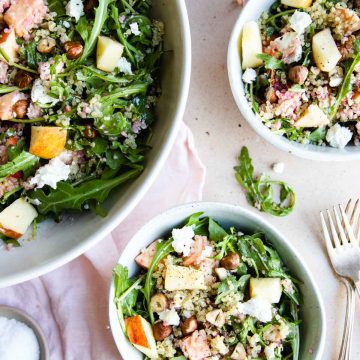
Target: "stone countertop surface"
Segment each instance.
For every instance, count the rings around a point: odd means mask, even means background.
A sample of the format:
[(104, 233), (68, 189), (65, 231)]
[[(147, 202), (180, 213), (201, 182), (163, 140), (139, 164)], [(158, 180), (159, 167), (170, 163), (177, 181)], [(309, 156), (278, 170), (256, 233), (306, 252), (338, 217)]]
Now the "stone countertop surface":
[[(337, 360), (342, 334), (346, 296), (345, 289), (336, 277), (328, 260), (320, 229), (319, 212), (339, 203), (346, 204), (349, 198), (356, 198), (360, 196), (360, 162), (320, 162), (301, 159), (277, 149), (260, 138), (242, 117), (233, 99), (228, 80), (226, 62), (228, 41), (233, 26), (241, 10), (237, 4), (231, 0), (186, 0), (191, 27), (193, 60), (191, 85), (185, 120), (192, 129), (200, 156), (207, 168), (207, 174), (203, 199), (207, 201), (216, 201), (236, 204), (255, 211), (247, 202), (240, 186), (235, 180), (233, 168), (237, 162), (237, 157), (243, 144), (248, 147), (255, 166), (255, 170), (266, 173), (275, 179), (286, 181), (296, 190), (297, 202), (294, 212), (285, 218), (278, 218), (262, 214), (265, 219), (274, 225), (291, 241), (314, 275), (325, 303), (327, 322), (327, 331), (324, 360)], [(360, 359), (360, 303), (358, 300), (351, 359)], [(284, 174), (275, 174), (270, 166), (276, 162), (283, 162), (285, 166)]]

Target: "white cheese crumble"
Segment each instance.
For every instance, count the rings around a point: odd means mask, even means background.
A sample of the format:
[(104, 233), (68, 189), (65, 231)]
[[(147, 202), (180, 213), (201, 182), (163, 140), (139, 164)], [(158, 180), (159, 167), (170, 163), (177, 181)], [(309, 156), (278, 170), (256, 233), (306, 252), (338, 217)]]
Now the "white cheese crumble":
[(270, 345), (265, 347), (264, 352), (267, 360), (274, 360), (276, 359), (275, 354), (275, 344), (273, 343), (271, 344)]
[(158, 313), (160, 320), (161, 320), (167, 325), (175, 326), (179, 326), (180, 322), (180, 318), (177, 312), (173, 309), (169, 310), (167, 310)]
[(213, 247), (211, 246), (205, 246), (205, 248), (202, 252), (200, 258), (200, 260), (205, 260), (203, 259), (207, 258), (211, 257), (213, 251)]
[(255, 70), (251, 68), (247, 68), (243, 74), (242, 78), (244, 82), (249, 84), (256, 80), (256, 77), (257, 75)]
[(226, 279), (229, 275), (229, 272), (224, 268), (217, 268), (216, 267), (215, 272), (217, 275), (220, 281), (222, 281)]
[(71, 172), (71, 166), (66, 164), (65, 163), (62, 154), (50, 160), (49, 163), (39, 168), (30, 182), (31, 185), (36, 185), (38, 189), (47, 185), (55, 189), (56, 189), (58, 181), (67, 180)]
[(326, 139), (332, 147), (343, 149), (349, 142), (352, 138), (353, 134), (348, 128), (340, 126), (339, 124), (336, 124), (330, 128), (327, 132)]
[(308, 13), (296, 10), (290, 19), (290, 27), (294, 30), (299, 34), (303, 34), (308, 26), (312, 23), (312, 19), (310, 15)]
[(131, 64), (126, 58), (122, 57), (121, 57), (117, 64), (118, 69), (119, 67), (120, 72), (123, 72), (125, 74), (132, 75), (133, 73), (132, 74)]
[(31, 92), (31, 98), (32, 102), (36, 103), (45, 104), (52, 104), (52, 105), (56, 104), (59, 100), (54, 98), (47, 94), (47, 89), (42, 83), (41, 79), (36, 79), (33, 85)]
[(284, 163), (280, 162), (276, 163), (275, 162), (272, 166), (272, 168), (275, 173), (282, 174), (284, 171), (285, 166)]
[(137, 36), (138, 35), (142, 34), (141, 33), (139, 29), (138, 23), (134, 22), (135, 23), (131, 23), (130, 26), (131, 33)]
[(84, 15), (84, 9), (83, 2), (80, 0), (71, 0), (67, 3), (66, 8), (66, 15), (72, 17), (73, 17), (77, 20), (75, 21), (79, 21), (80, 17)]
[(282, 36), (274, 40), (274, 44), (279, 51), (283, 54), (283, 59), (286, 64), (288, 64), (299, 61), (302, 56), (302, 48), (301, 41), (299, 37), (296, 32), (287, 32)]
[(191, 247), (194, 242), (193, 238), (195, 234), (192, 227), (190, 226), (186, 226), (180, 229), (174, 229), (172, 230), (172, 234), (173, 240), (172, 245), (174, 249), (177, 253), (181, 253), (185, 256), (188, 256), (190, 253)]
[(260, 298), (255, 297), (244, 303), (238, 303), (237, 307), (239, 312), (242, 314), (253, 316), (262, 322), (268, 322), (272, 320), (272, 308), (271, 304), (264, 300)]

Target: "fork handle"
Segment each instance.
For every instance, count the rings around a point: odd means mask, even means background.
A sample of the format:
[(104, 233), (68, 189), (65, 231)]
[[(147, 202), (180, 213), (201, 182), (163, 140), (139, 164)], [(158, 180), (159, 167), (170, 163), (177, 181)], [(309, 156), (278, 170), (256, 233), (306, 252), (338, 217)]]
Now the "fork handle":
[(339, 356), (339, 360), (350, 360), (351, 356), (351, 347), (352, 333), (354, 321), (355, 307), (355, 296), (354, 298), (355, 292), (352, 283), (346, 278), (341, 278), (346, 287), (347, 295), (347, 302), (345, 320), (344, 324), (343, 337)]

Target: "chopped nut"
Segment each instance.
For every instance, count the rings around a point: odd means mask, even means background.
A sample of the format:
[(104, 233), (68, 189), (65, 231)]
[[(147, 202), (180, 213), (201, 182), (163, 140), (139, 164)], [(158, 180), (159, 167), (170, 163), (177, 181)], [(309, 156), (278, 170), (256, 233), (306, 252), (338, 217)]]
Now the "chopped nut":
[(210, 323), (220, 328), (221, 327), (225, 324), (225, 315), (221, 309), (216, 309), (206, 314), (206, 320)]
[(15, 85), (22, 89), (28, 86), (32, 83), (33, 79), (33, 77), (27, 72), (22, 70), (18, 70), (14, 78), (14, 81)]
[(167, 309), (168, 307), (168, 301), (165, 295), (161, 293), (156, 293), (158, 294), (153, 295), (150, 302), (151, 309), (155, 312), (161, 312)]
[(186, 319), (181, 325), (182, 334), (185, 336), (186, 335), (188, 335), (194, 332), (198, 328), (198, 324), (197, 320), (195, 316), (193, 316), (191, 317)]
[(73, 60), (77, 59), (82, 55), (83, 51), (83, 45), (79, 42), (69, 41), (64, 44), (64, 48), (68, 59)]
[(24, 99), (16, 102), (13, 106), (13, 111), (15, 112), (16, 116), (16, 118), (20, 118), (21, 119), (25, 117), (27, 112), (28, 105), (28, 101)]
[(295, 66), (289, 69), (289, 78), (293, 83), (300, 84), (300, 85), (304, 84), (308, 76), (309, 70), (304, 66)]
[(276, 90), (272, 87), (269, 87), (266, 92), (266, 100), (267, 100), (271, 103), (276, 103), (278, 100), (278, 98), (276, 94)]
[(52, 38), (48, 37), (40, 40), (37, 46), (37, 50), (41, 53), (44, 54), (48, 54), (52, 52), (56, 45), (56, 41)]
[(235, 270), (240, 264), (240, 258), (239, 254), (235, 253), (229, 253), (229, 254), (221, 259), (220, 264), (223, 267), (228, 270)]
[(170, 336), (172, 332), (172, 327), (169, 325), (165, 325), (165, 323), (161, 321), (156, 323), (153, 326), (153, 334), (156, 341), (161, 341)]

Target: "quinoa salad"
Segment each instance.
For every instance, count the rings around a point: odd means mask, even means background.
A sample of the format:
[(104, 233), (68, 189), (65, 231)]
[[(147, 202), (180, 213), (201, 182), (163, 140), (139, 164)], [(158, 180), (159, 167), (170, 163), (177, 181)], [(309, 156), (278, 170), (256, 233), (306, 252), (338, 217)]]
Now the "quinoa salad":
[(273, 3), (269, 10), (263, 13), (257, 22), (251, 21), (244, 25), (242, 37), (242, 57), (243, 79), (246, 96), (255, 114), (271, 131), (290, 140), (304, 144), (322, 145), (342, 149), (349, 145), (360, 146), (360, 2), (356, 0), (351, 1), (331, 0), (278, 0)]
[(91, 210), (102, 217), (107, 214), (100, 206), (114, 188), (138, 176), (144, 168), (144, 156), (150, 148), (148, 144), (154, 119), (154, 107), (160, 94), (158, 71), (163, 50), (164, 24), (150, 16), (151, 0), (0, 0), (0, 239), (10, 247), (17, 244), (32, 223), (35, 232), (37, 223), (47, 218), (53, 218), (58, 222), (65, 211), (80, 212)]
[(169, 236), (155, 241), (140, 253), (135, 260), (141, 269), (136, 276), (129, 278), (127, 268), (120, 264), (116, 265), (113, 270), (115, 295), (114, 300), (121, 326), (128, 339), (147, 359), (209, 360), (232, 359), (236, 360), (259, 359), (299, 359), (300, 334), (299, 306), (301, 298), (298, 287), (298, 281), (291, 276), (274, 248), (266, 242), (264, 235), (260, 233), (245, 234), (234, 228), (225, 230), (214, 220), (198, 212), (189, 217), (184, 226), (172, 230)]

